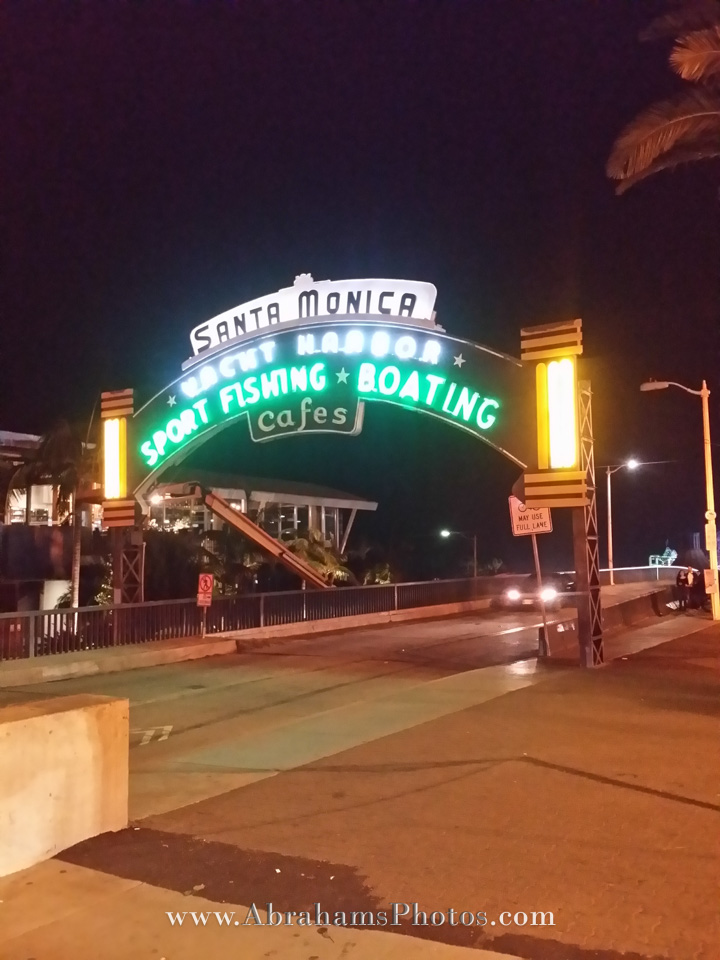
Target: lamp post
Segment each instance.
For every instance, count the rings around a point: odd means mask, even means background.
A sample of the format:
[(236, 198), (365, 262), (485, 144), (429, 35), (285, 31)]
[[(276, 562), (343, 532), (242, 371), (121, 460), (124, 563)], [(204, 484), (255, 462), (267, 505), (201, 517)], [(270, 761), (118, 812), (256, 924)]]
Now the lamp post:
[(690, 394), (701, 397), (702, 407), (706, 495), (706, 547), (709, 554), (711, 571), (713, 580), (710, 593), (712, 616), (712, 620), (720, 620), (720, 596), (718, 592), (718, 557), (712, 462), (709, 411), (709, 398), (710, 392), (704, 379), (701, 390), (694, 390), (674, 381), (649, 381), (641, 384), (640, 391), (662, 390), (674, 386)]
[(612, 475), (622, 469), (634, 470), (641, 464), (636, 459), (632, 458), (623, 463), (615, 466), (606, 466), (607, 488), (607, 508), (608, 564), (610, 585), (614, 585), (613, 548), (612, 519), (612, 500), (611, 479)]
[(473, 546), (473, 578), (477, 579), (477, 535), (475, 534), (470, 535), (459, 531), (445, 529), (440, 530), (440, 536), (446, 539), (454, 535), (460, 536), (472, 542)]

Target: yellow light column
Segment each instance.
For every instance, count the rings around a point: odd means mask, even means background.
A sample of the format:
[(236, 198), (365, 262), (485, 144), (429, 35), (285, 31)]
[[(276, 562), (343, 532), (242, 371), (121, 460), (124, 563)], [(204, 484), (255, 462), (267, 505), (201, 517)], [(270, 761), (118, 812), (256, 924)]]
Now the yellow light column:
[(126, 418), (104, 419), (104, 498), (108, 500), (125, 498), (127, 494), (127, 431)]
[(547, 369), (547, 396), (549, 463), (551, 469), (564, 469), (576, 467), (578, 460), (576, 374), (575, 361), (569, 358), (563, 358), (549, 363)]

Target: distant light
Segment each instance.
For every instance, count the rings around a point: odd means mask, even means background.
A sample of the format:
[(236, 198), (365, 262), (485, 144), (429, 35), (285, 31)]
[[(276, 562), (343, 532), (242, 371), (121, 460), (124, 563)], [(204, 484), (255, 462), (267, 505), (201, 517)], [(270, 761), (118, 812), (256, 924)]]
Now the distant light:
[(154, 494), (150, 499), (151, 504), (156, 505), (162, 502), (163, 500), (163, 496), (159, 494)]
[(635, 470), (637, 468), (641, 465), (639, 461), (634, 458), (630, 458), (626, 463), (626, 467), (631, 470)]
[(444, 538), (448, 538), (452, 535), (452, 531), (451, 531), (447, 529), (442, 529), (440, 532), (440, 536)]
[(552, 587), (544, 587), (542, 590), (540, 595), (542, 600), (546, 602), (554, 600), (557, 596), (557, 590)]
[(507, 598), (511, 601), (515, 601), (519, 600), (521, 595), (519, 589), (511, 588), (506, 593)]
[(232, 509), (239, 510), (240, 510), (240, 504), (236, 503), (232, 503), (231, 505)]

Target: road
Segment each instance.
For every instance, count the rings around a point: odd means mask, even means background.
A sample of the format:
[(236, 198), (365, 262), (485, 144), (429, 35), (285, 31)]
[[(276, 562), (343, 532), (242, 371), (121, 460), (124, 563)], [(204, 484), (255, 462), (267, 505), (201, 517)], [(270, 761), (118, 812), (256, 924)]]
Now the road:
[[(258, 651), (15, 689), (0, 693), (0, 702), (90, 692), (130, 700), (131, 742), (131, 817), (139, 818), (204, 799), (273, 774), (457, 710), (529, 682), (537, 645), (537, 613), (484, 612), (463, 617), (339, 632), (312, 639), (279, 641)], [(457, 687), (459, 677), (470, 671), (491, 670), (492, 691), (483, 684)], [(506, 666), (530, 660), (528, 668)]]

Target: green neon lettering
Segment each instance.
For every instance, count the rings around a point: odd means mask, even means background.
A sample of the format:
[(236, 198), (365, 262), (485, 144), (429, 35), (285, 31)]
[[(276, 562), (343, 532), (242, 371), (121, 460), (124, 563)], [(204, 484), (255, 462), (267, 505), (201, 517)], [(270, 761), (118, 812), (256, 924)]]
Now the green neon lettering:
[(160, 457), (164, 455), (168, 437), (165, 431), (160, 430), (153, 433), (153, 441)]
[(450, 403), (456, 388), (456, 384), (452, 381), (449, 386), (448, 392), (442, 407), (443, 412), (449, 413), (449, 405)]
[(317, 391), (321, 391), (326, 387), (327, 379), (324, 373), (325, 365), (324, 363), (316, 363), (310, 368), (309, 375), (310, 386)]
[(306, 392), (308, 388), (308, 381), (307, 368), (304, 366), (299, 368), (293, 367), (290, 368), (290, 387), (293, 392)]
[(180, 443), (185, 434), (182, 422), (178, 418), (174, 418), (167, 423), (166, 432), (169, 439), (175, 444)]
[(279, 383), (274, 370), (271, 375), (262, 372), (260, 380), (262, 394), (264, 399), (268, 399), (272, 396), (279, 397)]
[(499, 402), (493, 399), (486, 398), (477, 410), (477, 423), (479, 428), (486, 429), (492, 426), (496, 420), (496, 416), (492, 414), (483, 415), (486, 408), (499, 409)]
[(180, 412), (180, 418), (185, 434), (189, 435), (199, 428), (195, 418), (195, 415), (192, 409), (187, 409)]
[(401, 399), (407, 397), (419, 403), (419, 374), (414, 370), (409, 376), (402, 388), (400, 390), (398, 395)]
[(146, 441), (141, 446), (141, 453), (146, 458), (148, 466), (152, 468), (159, 458), (158, 452), (153, 446), (151, 441)]
[(197, 411), (203, 423), (206, 424), (209, 422), (209, 419), (206, 411), (207, 399), (203, 399), (198, 401), (191, 406)]
[(260, 398), (261, 394), (257, 386), (257, 377), (252, 376), (247, 378), (243, 382), (243, 390), (245, 394), (246, 402), (250, 404), (256, 403)]
[[(400, 382), (401, 377), (399, 369), (394, 366), (388, 366), (382, 370), (378, 378), (378, 386), (379, 392), (387, 396), (394, 394), (397, 390)], [(391, 381), (388, 385), (387, 377), (391, 376)]]
[(425, 401), (427, 405), (432, 406), (433, 404), (436, 392), (440, 385), (444, 384), (446, 378), (426, 373), (425, 378), (428, 382), (429, 386), (428, 393)]
[(468, 423), (476, 403), (479, 398), (478, 392), (474, 392), (471, 397), (469, 389), (463, 386), (460, 395), (452, 412), (452, 416), (456, 417), (461, 416)]
[(237, 384), (233, 384), (222, 387), (219, 393), (220, 401), (223, 413), (227, 414), (233, 399), (237, 399), (237, 389), (236, 391)]
[(358, 376), (358, 391), (364, 393), (375, 392), (375, 388), (376, 369), (375, 365), (371, 363), (361, 363)]

